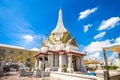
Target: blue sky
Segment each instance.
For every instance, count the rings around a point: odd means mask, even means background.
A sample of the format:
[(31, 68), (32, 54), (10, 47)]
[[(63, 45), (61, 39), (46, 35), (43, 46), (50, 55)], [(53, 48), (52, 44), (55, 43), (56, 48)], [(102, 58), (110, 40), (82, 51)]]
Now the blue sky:
[[(87, 51), (87, 57), (96, 57), (100, 59), (103, 57), (102, 52), (102, 47), (116, 42), (120, 42), (120, 5), (120, 1), (118, 0), (70, 0), (0, 0), (0, 43), (2, 44), (6, 44), (18, 46), (21, 46), (27, 49), (38, 48), (40, 48), (41, 41), (41, 37), (47, 38), (47, 37), (50, 33), (56, 26), (57, 22), (58, 14), (59, 9), (61, 8), (63, 13), (63, 21), (65, 26), (68, 30), (70, 32), (71, 36), (75, 38), (79, 46), (80, 51)], [(111, 60), (116, 58), (116, 54), (115, 54), (111, 52), (111, 53), (108, 54), (109, 59)]]

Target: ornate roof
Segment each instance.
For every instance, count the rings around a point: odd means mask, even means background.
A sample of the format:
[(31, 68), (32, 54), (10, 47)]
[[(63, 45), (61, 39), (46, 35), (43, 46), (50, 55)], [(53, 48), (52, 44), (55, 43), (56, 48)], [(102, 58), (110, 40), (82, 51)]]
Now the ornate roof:
[(70, 33), (68, 31), (64, 26), (62, 18), (62, 11), (60, 8), (59, 13), (58, 21), (56, 27), (50, 34), (48, 38), (48, 41), (46, 41), (42, 40), (42, 46), (40, 52), (39, 51), (37, 56), (41, 54), (41, 53), (46, 55), (47, 54), (49, 53), (47, 52), (53, 52), (57, 53), (60, 52), (64, 52), (65, 54), (69, 54), (80, 55), (85, 56), (85, 54), (81, 52), (78, 51), (78, 46), (75, 40), (75, 39), (70, 37)]
[(68, 31), (64, 26), (62, 16), (62, 10), (61, 9), (59, 10), (58, 21), (56, 27), (50, 34), (48, 38), (48, 40), (50, 43), (51, 44), (56, 44), (56, 42), (60, 42), (59, 46), (61, 44), (67, 44), (72, 45), (78, 47), (77, 43), (76, 43), (75, 39), (70, 37), (70, 33)]
[(48, 39), (50, 42), (51, 43), (55, 42), (58, 36), (60, 36), (59, 39), (60, 37), (59, 41), (63, 41), (61, 42), (65, 43), (70, 39), (70, 35), (66, 28), (64, 26), (62, 16), (62, 10), (60, 8), (59, 13), (58, 17), (59, 15), (58, 20), (56, 27), (50, 34), (48, 38)]
[(72, 39), (68, 39), (70, 40), (66, 43), (72, 45), (73, 45), (77, 47), (78, 47), (78, 46), (74, 38), (70, 38)]

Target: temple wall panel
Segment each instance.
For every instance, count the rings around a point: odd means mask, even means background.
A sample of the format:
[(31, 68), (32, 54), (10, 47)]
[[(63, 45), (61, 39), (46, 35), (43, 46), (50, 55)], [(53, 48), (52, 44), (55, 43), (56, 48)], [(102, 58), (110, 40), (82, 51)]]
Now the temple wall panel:
[(58, 69), (59, 65), (59, 54), (56, 54), (55, 57), (55, 65)]
[(76, 61), (77, 71), (80, 71), (81, 69), (81, 60), (80, 56), (78, 56)]
[(67, 66), (67, 57), (64, 53), (62, 56), (62, 66), (65, 65)]
[(51, 69), (53, 66), (53, 54), (49, 54), (48, 57), (48, 65)]

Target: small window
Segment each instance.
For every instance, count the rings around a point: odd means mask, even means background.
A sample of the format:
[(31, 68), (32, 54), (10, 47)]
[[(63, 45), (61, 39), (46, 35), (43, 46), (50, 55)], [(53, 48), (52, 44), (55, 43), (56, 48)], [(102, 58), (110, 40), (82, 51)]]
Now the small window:
[(31, 54), (33, 53), (29, 52), (29, 56), (33, 55)]
[(4, 55), (6, 52), (6, 50), (4, 48), (3, 51)]
[(28, 57), (27, 62), (30, 62), (30, 58), (29, 59)]
[(10, 50), (10, 54), (14, 54), (14, 50)]
[(19, 54), (22, 55), (22, 51), (20, 51)]

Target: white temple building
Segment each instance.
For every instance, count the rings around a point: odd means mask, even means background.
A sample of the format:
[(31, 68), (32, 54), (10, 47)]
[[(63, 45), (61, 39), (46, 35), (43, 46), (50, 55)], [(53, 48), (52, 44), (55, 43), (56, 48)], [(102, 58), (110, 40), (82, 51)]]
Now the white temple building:
[(86, 55), (82, 52), (79, 52), (77, 43), (76, 43), (75, 39), (70, 37), (70, 33), (69, 32), (64, 26), (62, 18), (62, 11), (60, 8), (59, 13), (58, 21), (56, 27), (50, 34), (48, 38), (48, 40), (42, 40), (42, 45), (40, 49), (39, 53), (34, 56), (36, 58), (36, 62), (35, 67), (39, 67), (41, 69), (46, 68), (50, 68), (50, 70), (56, 71), (63, 72), (63, 67), (65, 67), (67, 72), (71, 73), (75, 71), (78, 71), (83, 70), (83, 57)]

